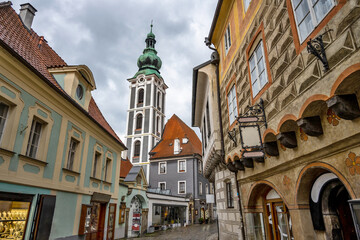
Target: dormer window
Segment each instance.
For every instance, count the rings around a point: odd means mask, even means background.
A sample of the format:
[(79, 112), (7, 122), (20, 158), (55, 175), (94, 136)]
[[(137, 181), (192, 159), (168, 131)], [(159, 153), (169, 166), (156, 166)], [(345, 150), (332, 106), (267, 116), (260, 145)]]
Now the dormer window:
[(179, 154), (181, 152), (180, 145), (180, 140), (179, 139), (175, 139), (174, 142), (174, 154)]
[(185, 137), (182, 139), (182, 143), (185, 144), (189, 142), (189, 139)]
[(77, 65), (73, 66), (69, 66), (49, 68), (48, 70), (54, 78), (58, 84), (63, 90), (65, 92), (73, 99), (82, 107), (87, 111), (89, 110), (89, 104), (92, 99), (91, 95), (91, 91), (95, 90), (96, 88), (95, 80), (91, 71), (87, 66), (83, 65)]
[(83, 88), (79, 83), (76, 89), (76, 95), (79, 100), (81, 100), (83, 98), (84, 92)]

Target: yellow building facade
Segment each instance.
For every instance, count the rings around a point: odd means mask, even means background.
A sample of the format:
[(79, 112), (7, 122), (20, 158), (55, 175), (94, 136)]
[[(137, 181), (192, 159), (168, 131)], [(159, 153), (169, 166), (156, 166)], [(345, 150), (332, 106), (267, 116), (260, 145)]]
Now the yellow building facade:
[[(318, 2), (289, 0), (283, 1), (239, 0), (219, 1), (207, 41), (218, 53), (218, 63), (209, 63), (218, 67), (219, 97), (219, 112), (222, 125), (223, 145), (223, 158), (214, 165), (215, 173), (214, 177), (220, 224), (220, 239), (233, 239), (237, 236), (249, 239), (355, 239), (359, 221), (351, 216), (356, 212), (348, 203), (355, 204), (360, 197), (360, 188), (358, 184), (360, 170), (359, 133), (359, 115), (360, 83), (356, 80), (360, 75), (359, 32), (360, 20), (355, 1), (347, 0)], [(242, 131), (240, 118), (251, 112), (251, 107), (260, 106), (264, 108), (266, 124), (258, 122), (262, 144), (260, 148), (243, 147)], [(238, 227), (235, 226), (229, 214), (232, 210), (229, 200), (237, 202), (236, 194), (240, 196), (241, 208), (237, 210), (240, 215), (236, 220)], [(214, 77), (214, 72), (210, 73), (202, 66), (203, 71), (210, 80)], [(266, 155), (262, 157), (253, 155), (262, 150)], [(230, 184), (235, 176), (238, 187)], [(318, 48), (324, 52), (312, 53)]]
[(31, 28), (28, 17), (35, 14), (36, 9), (29, 4), (22, 4), (19, 17), (11, 6), (11, 2), (0, 3), (0, 24), (1, 28), (0, 49), (0, 211), (0, 236), (15, 239), (63, 239), (67, 237), (74, 239), (114, 239), (115, 220), (118, 216), (119, 179), (121, 152), (126, 149), (124, 145), (104, 118), (91, 95), (91, 91), (97, 89), (91, 69), (84, 65), (69, 66), (49, 46), (43, 37), (39, 37)]

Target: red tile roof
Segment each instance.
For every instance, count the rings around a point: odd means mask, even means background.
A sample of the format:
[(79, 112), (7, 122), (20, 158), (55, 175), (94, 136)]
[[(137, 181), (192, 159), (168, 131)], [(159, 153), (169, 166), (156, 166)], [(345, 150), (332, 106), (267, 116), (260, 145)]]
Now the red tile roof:
[[(29, 31), (27, 29), (23, 24), (15, 10), (11, 7), (12, 3), (10, 2), (2, 2), (0, 5), (0, 44), (22, 62), (28, 66), (33, 71), (54, 86), (69, 101), (84, 112), (83, 108), (74, 101), (65, 92), (49, 72), (47, 68), (56, 67), (60, 67), (67, 66), (66, 62), (48, 45), (44, 37), (38, 35), (33, 30)], [(124, 145), (105, 119), (95, 102), (93, 98), (92, 98), (89, 105), (88, 116), (96, 122), (118, 141), (121, 145), (125, 147)]]
[(128, 158), (126, 159), (121, 159), (120, 174), (120, 178), (126, 178), (126, 177), (133, 166), (129, 159)]
[[(153, 148), (149, 154), (151, 155), (150, 160), (155, 159), (170, 157), (183, 156), (188, 156), (193, 154), (197, 154), (201, 155), (202, 151), (202, 145), (200, 141), (195, 132), (182, 121), (178, 116), (174, 114), (168, 121), (165, 126), (162, 138), (157, 145)], [(174, 154), (174, 141), (177, 137), (180, 141), (181, 151), (179, 154)], [(183, 143), (182, 140), (185, 136), (189, 140), (188, 143)]]

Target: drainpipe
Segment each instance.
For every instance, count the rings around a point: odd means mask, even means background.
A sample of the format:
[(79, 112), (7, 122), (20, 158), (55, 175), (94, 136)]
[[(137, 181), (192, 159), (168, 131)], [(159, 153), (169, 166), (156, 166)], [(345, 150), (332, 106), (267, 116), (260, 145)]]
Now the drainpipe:
[(240, 229), (242, 237), (242, 239), (246, 240), (245, 239), (245, 231), (244, 227), (243, 216), (241, 204), (241, 196), (239, 186), (237, 179), (237, 170), (235, 173), (236, 188), (238, 197), (238, 201), (240, 217)]
[[(211, 47), (211, 43), (209, 39), (205, 37), (205, 43), (208, 47), (210, 49), (214, 51), (211, 58), (212, 62), (216, 67), (216, 77), (217, 89), (218, 109), (219, 125), (220, 129), (221, 147), (221, 163), (225, 164), (225, 157), (223, 127), (221, 113), (221, 97), (220, 92), (219, 71), (219, 55), (216, 49), (216, 48)], [(240, 194), (239, 187), (237, 179), (237, 172), (235, 172), (236, 189), (238, 198), (239, 211), (240, 215), (240, 228), (242, 239), (245, 240), (244, 224), (243, 219), (243, 215), (241, 205), (241, 196)], [(218, 240), (219, 238), (219, 224), (218, 222)], [(215, 58), (218, 57), (217, 59)]]

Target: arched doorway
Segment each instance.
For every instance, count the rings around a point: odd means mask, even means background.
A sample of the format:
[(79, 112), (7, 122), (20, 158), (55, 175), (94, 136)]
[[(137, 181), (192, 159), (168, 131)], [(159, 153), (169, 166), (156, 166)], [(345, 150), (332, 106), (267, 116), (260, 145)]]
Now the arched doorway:
[(311, 188), (310, 205), (311, 216), (313, 223), (314, 229), (318, 231), (324, 231), (327, 239), (357, 239), (355, 229), (352, 218), (350, 208), (348, 202), (351, 198), (347, 190), (344, 185), (334, 173), (327, 172), (322, 174), (315, 179)]
[(287, 204), (276, 190), (274, 185), (267, 181), (260, 181), (252, 186), (251, 192), (247, 201), (247, 211), (245, 215), (246, 219), (246, 228), (248, 239), (256, 239), (263, 240), (267, 239), (276, 240), (294, 240), (292, 229), (293, 225), (288, 209)]
[(141, 227), (142, 204), (142, 203), (141, 199), (137, 196), (134, 196), (131, 201), (129, 215), (129, 222), (128, 226), (129, 226), (128, 232), (128, 236), (131, 237), (135, 237), (140, 235)]
[(271, 189), (267, 194), (264, 200), (265, 206), (265, 219), (267, 230), (267, 234), (269, 239), (280, 240), (288, 240), (293, 239), (292, 228), (292, 224), (288, 209), (282, 199), (274, 189)]

